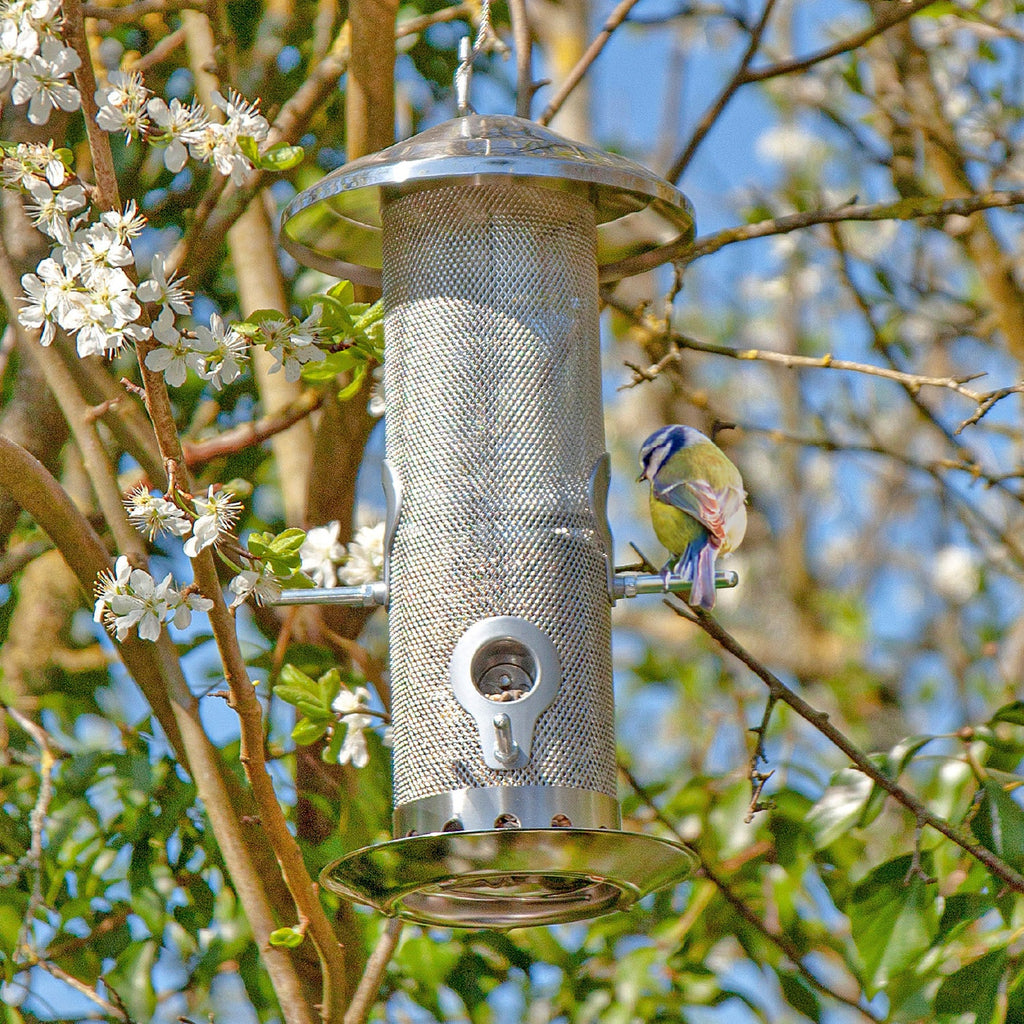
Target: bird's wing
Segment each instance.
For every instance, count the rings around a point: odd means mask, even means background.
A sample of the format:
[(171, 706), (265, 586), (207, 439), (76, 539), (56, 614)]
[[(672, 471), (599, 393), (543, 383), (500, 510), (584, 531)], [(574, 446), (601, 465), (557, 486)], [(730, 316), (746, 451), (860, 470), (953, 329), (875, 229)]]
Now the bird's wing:
[(664, 487), (655, 487), (655, 494), (658, 499), (679, 509), (697, 520), (708, 532), (714, 547), (731, 549), (738, 545), (745, 527), (744, 490), (729, 485), (718, 489), (704, 480), (683, 480)]

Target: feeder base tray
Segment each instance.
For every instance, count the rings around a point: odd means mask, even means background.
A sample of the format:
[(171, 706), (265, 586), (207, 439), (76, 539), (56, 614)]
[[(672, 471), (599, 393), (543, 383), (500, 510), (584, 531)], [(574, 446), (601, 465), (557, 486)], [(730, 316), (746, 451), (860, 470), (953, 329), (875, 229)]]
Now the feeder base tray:
[(623, 831), (558, 828), (439, 833), (403, 838), (356, 851), (324, 869), (320, 881), (326, 888), (384, 913), (423, 924), (453, 927), (504, 929), (582, 920), (626, 908), (645, 895), (689, 876), (697, 865), (696, 857), (681, 845), (659, 838)]

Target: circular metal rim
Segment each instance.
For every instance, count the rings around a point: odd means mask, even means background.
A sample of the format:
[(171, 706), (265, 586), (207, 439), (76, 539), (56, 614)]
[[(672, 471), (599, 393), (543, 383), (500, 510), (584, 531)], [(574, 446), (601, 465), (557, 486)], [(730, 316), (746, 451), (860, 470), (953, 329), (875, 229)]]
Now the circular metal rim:
[[(473, 186), (498, 179), (527, 181), (546, 187), (586, 191), (598, 212), (599, 276), (602, 283), (641, 273), (680, 256), (695, 236), (693, 206), (683, 193), (636, 162), (564, 139), (535, 123), (506, 115), (470, 115), (441, 124), (411, 139), (345, 164), (291, 199), (282, 213), (281, 245), (302, 264), (360, 284), (381, 287), (379, 206), (386, 191), (453, 185)], [(347, 224), (357, 259), (346, 253), (336, 256), (295, 235), (297, 217), (330, 200), (335, 224)], [(463, 146), (488, 144), (487, 131), (503, 129), (526, 139), (521, 152), (514, 151), (505, 135), (499, 138), (506, 148), (493, 152), (460, 153), (427, 151), (429, 141), (436, 137), (441, 147), (447, 135)], [(551, 146), (555, 154), (530, 149), (531, 143)], [(601, 258), (602, 245), (611, 252), (611, 258)]]
[[(505, 929), (580, 920), (627, 908), (647, 894), (688, 877), (697, 866), (697, 858), (681, 844), (660, 838), (608, 829), (578, 829), (566, 828), (440, 833), (404, 838), (361, 849), (325, 867), (319, 878), (325, 888), (383, 913), (423, 924), (448, 927)], [(577, 886), (547, 895), (510, 895), (496, 886), (493, 899), (472, 883), (504, 878), (521, 883), (546, 878), (579, 882)]]

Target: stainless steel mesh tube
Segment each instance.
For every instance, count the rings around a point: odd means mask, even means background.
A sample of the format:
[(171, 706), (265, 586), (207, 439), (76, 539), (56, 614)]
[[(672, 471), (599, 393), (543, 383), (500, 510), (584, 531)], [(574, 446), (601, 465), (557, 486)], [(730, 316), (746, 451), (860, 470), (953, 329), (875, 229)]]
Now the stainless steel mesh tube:
[[(586, 194), (494, 178), (485, 183), (424, 188), (385, 200), (383, 211), (387, 426), (386, 454), (402, 485), (402, 507), (390, 559), (390, 658), (393, 699), (396, 824), (412, 821), (406, 805), (453, 793), (495, 787), (522, 787), (522, 801), (565, 792), (580, 827), (614, 827), (615, 772), (610, 651), (610, 615), (604, 554), (590, 497), (591, 474), (604, 452), (599, 354), (595, 211)], [(537, 626), (555, 645), (562, 672), (557, 697), (537, 721), (530, 758), (524, 767), (503, 771), (486, 766), (477, 725), (453, 694), (448, 672), (454, 648), (469, 626), (490, 616), (515, 616)], [(597, 820), (578, 820), (588, 794), (599, 795)], [(560, 801), (540, 800), (544, 815)], [(522, 822), (524, 827), (550, 826), (550, 821)]]

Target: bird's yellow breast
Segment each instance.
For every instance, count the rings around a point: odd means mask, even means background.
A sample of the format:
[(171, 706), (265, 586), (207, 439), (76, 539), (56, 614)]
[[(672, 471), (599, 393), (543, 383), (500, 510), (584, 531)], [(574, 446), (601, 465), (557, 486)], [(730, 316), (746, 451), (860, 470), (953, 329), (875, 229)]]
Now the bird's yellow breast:
[(690, 542), (707, 534), (706, 529), (696, 519), (679, 509), (657, 499), (652, 489), (650, 496), (650, 510), (653, 527), (659, 542), (673, 555), (680, 555)]

